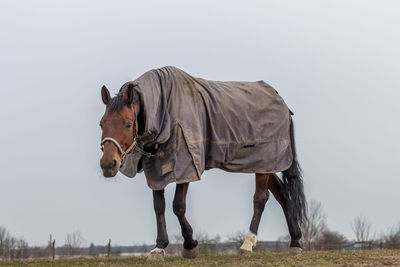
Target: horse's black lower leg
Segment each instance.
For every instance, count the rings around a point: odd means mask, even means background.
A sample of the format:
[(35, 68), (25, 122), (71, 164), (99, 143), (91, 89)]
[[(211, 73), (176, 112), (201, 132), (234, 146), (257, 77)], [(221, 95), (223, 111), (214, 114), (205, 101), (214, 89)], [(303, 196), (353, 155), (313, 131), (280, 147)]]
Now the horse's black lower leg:
[(288, 207), (287, 202), (288, 201), (285, 197), (285, 192), (284, 194), (285, 186), (283, 182), (282, 182), (276, 174), (272, 174), (269, 182), (268, 187), (273, 194), (276, 199), (280, 204), (284, 212), (288, 226), (289, 232), (291, 239), (290, 247), (296, 247), (301, 248), (300, 242), (301, 236), (301, 230), (299, 222), (294, 222), (291, 217), (291, 213), (292, 215), (294, 211), (290, 211)]
[(256, 235), (258, 231), (259, 223), (266, 203), (269, 197), (269, 193), (267, 187), (269, 176), (268, 174), (256, 174), (256, 187), (253, 199), (253, 215), (252, 220), (250, 226), (250, 230), (252, 233)]
[(181, 227), (182, 233), (184, 240), (183, 247), (188, 250), (195, 248), (198, 244), (197, 240), (193, 240), (193, 231), (185, 216), (186, 208), (186, 197), (188, 189), (189, 183), (182, 184), (177, 184), (174, 198), (173, 203), (173, 212), (177, 217), (179, 221)]
[(156, 248), (158, 248), (163, 249), (167, 247), (169, 243), (168, 238), (166, 227), (165, 218), (165, 207), (164, 188), (163, 190), (155, 191), (153, 189), (153, 200), (154, 208), (156, 216), (157, 224), (157, 233)]

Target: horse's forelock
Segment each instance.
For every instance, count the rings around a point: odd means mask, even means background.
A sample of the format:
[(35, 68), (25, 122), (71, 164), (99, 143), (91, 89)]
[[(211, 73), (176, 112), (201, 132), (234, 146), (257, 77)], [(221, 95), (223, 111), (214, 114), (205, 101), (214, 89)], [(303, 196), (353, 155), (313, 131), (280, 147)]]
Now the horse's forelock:
[(116, 112), (121, 110), (123, 107), (127, 105), (124, 100), (123, 95), (122, 93), (118, 93), (112, 98), (111, 99), (107, 105), (108, 111), (112, 112)]

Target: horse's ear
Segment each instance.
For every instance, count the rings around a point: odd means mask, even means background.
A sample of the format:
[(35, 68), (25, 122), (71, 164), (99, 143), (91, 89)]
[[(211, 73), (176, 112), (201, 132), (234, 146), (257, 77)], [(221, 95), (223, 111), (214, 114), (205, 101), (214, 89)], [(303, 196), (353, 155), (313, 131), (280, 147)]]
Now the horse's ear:
[(124, 94), (124, 99), (126, 104), (128, 105), (132, 105), (133, 103), (135, 91), (134, 92), (134, 87), (138, 85), (134, 82), (130, 82), (132, 83), (129, 83), (127, 88)]
[(107, 88), (103, 85), (101, 91), (102, 100), (105, 105), (107, 105), (111, 99), (110, 93), (109, 92)]

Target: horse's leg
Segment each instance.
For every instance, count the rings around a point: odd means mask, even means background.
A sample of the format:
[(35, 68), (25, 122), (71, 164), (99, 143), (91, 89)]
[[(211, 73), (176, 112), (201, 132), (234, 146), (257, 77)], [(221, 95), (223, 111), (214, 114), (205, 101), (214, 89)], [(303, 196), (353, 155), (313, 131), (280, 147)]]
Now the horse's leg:
[(186, 197), (188, 189), (189, 183), (185, 183), (183, 184), (177, 184), (174, 198), (173, 203), (173, 212), (177, 217), (179, 221), (182, 231), (182, 235), (184, 239), (182, 255), (185, 258), (195, 258), (198, 253), (198, 242), (195, 240), (193, 240), (193, 231), (185, 216), (186, 208)]
[(148, 256), (147, 260), (154, 261), (163, 261), (165, 253), (164, 249), (168, 246), (169, 243), (166, 229), (165, 216), (165, 206), (164, 189), (157, 191), (153, 190), (153, 201), (157, 224), (157, 232), (156, 247), (152, 250)]
[(301, 239), (301, 231), (300, 227), (298, 223), (294, 223), (289, 217), (291, 213), (288, 209), (287, 201), (284, 194), (285, 188), (284, 184), (276, 174), (272, 174), (269, 181), (268, 186), (269, 189), (280, 204), (284, 212), (288, 226), (289, 231), (291, 239), (289, 250), (290, 255), (299, 255), (301, 252), (300, 237)]
[(269, 193), (267, 187), (269, 179), (270, 174), (256, 174), (255, 181), (256, 186), (254, 195), (253, 200), (253, 208), (254, 210), (252, 220), (250, 226), (249, 232), (246, 236), (245, 240), (239, 250), (238, 253), (242, 255), (250, 255), (252, 251), (256, 244), (257, 238), (257, 233), (259, 225), (260, 220), (266, 203), (269, 197)]

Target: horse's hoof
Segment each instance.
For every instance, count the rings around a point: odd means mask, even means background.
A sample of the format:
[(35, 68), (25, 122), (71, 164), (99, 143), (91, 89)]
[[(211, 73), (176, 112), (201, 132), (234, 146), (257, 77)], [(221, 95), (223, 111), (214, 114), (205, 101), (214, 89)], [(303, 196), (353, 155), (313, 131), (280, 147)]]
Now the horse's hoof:
[(157, 262), (162, 261), (164, 261), (165, 253), (164, 249), (156, 248), (151, 251), (150, 252), (147, 258), (147, 261)]
[(301, 255), (302, 251), (302, 248), (298, 247), (289, 247), (289, 252), (288, 250), (289, 255), (293, 256), (297, 256)]
[(238, 251), (238, 255), (246, 257), (250, 257), (252, 253), (252, 249), (256, 246), (257, 240), (257, 236), (250, 231), (249, 231), (245, 238), (245, 239)]
[(198, 246), (195, 247), (191, 249), (187, 249), (183, 248), (182, 253), (182, 255), (184, 258), (193, 259), (197, 257), (199, 249), (198, 250)]
[(250, 257), (252, 253), (253, 252), (248, 250), (242, 249), (240, 248), (238, 251), (238, 255), (244, 257)]

